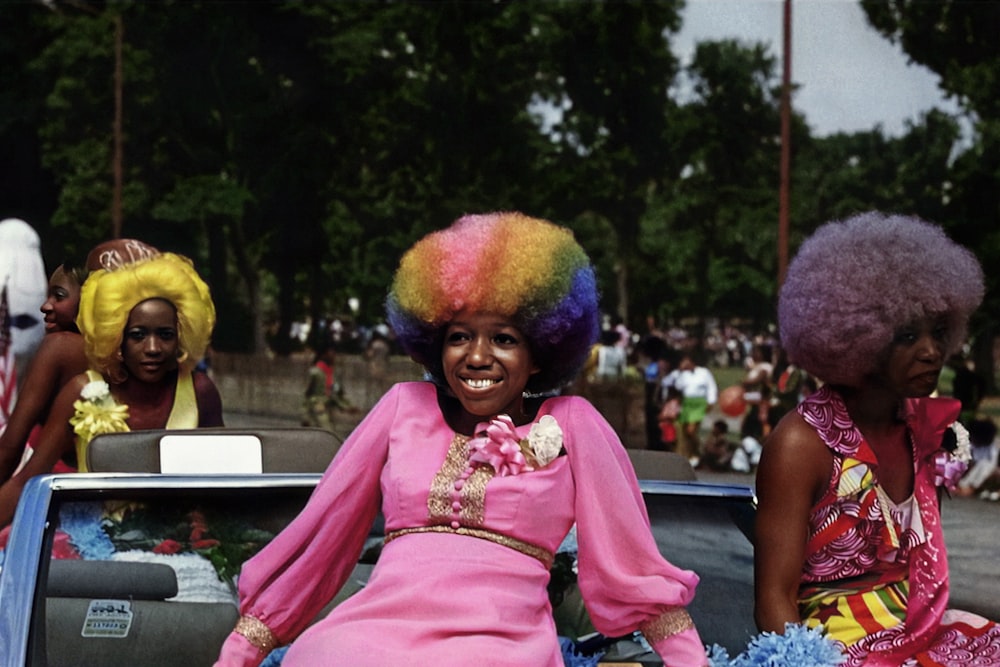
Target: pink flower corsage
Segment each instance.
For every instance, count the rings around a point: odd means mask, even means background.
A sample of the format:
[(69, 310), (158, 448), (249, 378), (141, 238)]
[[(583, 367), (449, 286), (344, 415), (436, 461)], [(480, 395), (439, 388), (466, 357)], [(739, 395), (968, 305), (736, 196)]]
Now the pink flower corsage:
[(470, 463), (480, 463), (488, 465), (501, 477), (535, 470), (546, 465), (559, 455), (562, 449), (562, 433), (555, 419), (550, 415), (545, 415), (531, 427), (528, 437), (523, 439), (518, 436), (513, 420), (507, 415), (502, 414), (493, 419), (469, 441)]
[(936, 453), (934, 461), (935, 465), (935, 484), (951, 491), (955, 489), (959, 481), (968, 469), (969, 462), (972, 457), (971, 446), (968, 432), (962, 424), (956, 421), (952, 423), (945, 432), (941, 450)]

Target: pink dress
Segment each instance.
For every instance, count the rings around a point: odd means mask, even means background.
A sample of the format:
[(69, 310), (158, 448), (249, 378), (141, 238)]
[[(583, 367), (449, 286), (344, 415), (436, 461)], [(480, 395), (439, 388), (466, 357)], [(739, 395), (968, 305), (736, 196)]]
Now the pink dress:
[[(464, 479), (468, 458), (467, 438), (452, 433), (439, 411), (434, 385), (420, 382), (395, 385), (346, 441), (300, 516), (243, 568), (239, 582), (242, 613), (263, 621), (281, 645), (294, 641), (282, 665), (349, 665), (353, 667), (403, 665), (559, 666), (563, 665), (546, 589), (549, 578), (548, 561), (575, 522), (578, 526), (579, 584), (596, 629), (610, 636), (624, 635), (641, 628), (669, 665), (698, 667), (707, 664), (703, 646), (683, 608), (692, 600), (698, 577), (671, 565), (658, 552), (631, 464), (615, 432), (587, 401), (576, 396), (545, 400), (537, 416), (552, 415), (563, 430), (565, 454), (540, 469), (507, 476), (474, 474)], [(383, 512), (388, 539), (367, 585), (307, 630), (306, 626), (348, 578), (379, 508)], [(226, 642), (217, 665), (254, 665), (265, 657), (235, 632)], [(528, 425), (517, 428), (522, 438), (528, 434)]]
[(964, 611), (948, 609), (948, 567), (936, 492), (936, 458), (940, 455), (943, 431), (958, 417), (959, 403), (950, 399), (918, 399), (907, 401), (906, 419), (914, 455), (914, 494), (898, 505), (880, 488), (876, 455), (852, 421), (840, 396), (827, 386), (806, 399), (797, 409), (834, 454), (833, 473), (825, 495), (812, 510), (804, 569), (799, 594), (800, 615), (808, 626), (823, 625), (830, 637), (842, 643), (848, 656), (843, 667), (966, 667), (1000, 667), (1000, 628), (996, 623)]

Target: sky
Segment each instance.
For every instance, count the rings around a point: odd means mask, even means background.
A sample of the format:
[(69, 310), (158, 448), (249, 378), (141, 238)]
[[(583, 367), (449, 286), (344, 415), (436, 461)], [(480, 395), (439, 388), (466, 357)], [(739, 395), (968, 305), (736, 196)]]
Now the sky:
[[(795, 110), (804, 115), (815, 136), (870, 130), (879, 124), (887, 135), (899, 136), (906, 132), (906, 121), (918, 122), (920, 113), (935, 107), (954, 113), (957, 106), (945, 99), (937, 87), (937, 76), (922, 66), (908, 63), (908, 58), (901, 48), (883, 37), (868, 24), (864, 12), (855, 0), (792, 0), (792, 81), (800, 87), (791, 100)], [(780, 77), (782, 49), (783, 0), (688, 0), (682, 14), (683, 28), (672, 40), (675, 53), (687, 63), (697, 41), (728, 38), (768, 43), (777, 59)]]

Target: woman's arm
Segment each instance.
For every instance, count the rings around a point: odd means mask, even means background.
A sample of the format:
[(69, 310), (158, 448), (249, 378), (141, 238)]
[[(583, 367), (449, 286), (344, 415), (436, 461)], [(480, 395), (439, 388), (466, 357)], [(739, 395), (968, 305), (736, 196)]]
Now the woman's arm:
[(758, 503), (755, 530), (755, 619), (760, 631), (783, 632), (785, 623), (800, 621), (797, 603), (798, 592), (805, 556), (810, 512), (825, 490), (832, 472), (832, 455), (815, 431), (794, 411), (782, 419), (765, 443), (756, 477), (756, 488)]
[(694, 597), (698, 578), (695, 573), (678, 568), (664, 559), (652, 534), (645, 504), (630, 460), (617, 434), (595, 408), (581, 397), (566, 397), (551, 412), (564, 429), (565, 444), (576, 490), (574, 509), (578, 527), (579, 566), (578, 583), (595, 628), (607, 636), (621, 636), (639, 628), (668, 667), (698, 667), (707, 664), (703, 642), (685, 608)]
[(79, 375), (74, 378), (61, 389), (56, 397), (41, 436), (33, 454), (24, 467), (15, 474), (0, 487), (0, 526), (8, 525), (12, 521), (15, 509), (22, 490), (27, 480), (36, 475), (48, 473), (62, 456), (73, 449), (74, 443), (73, 431), (68, 422), (75, 412), (73, 405), (87, 381), (87, 375)]
[(222, 402), (217, 388), (212, 380), (204, 373), (195, 371), (193, 375), (193, 381), (199, 416), (199, 427), (224, 426)]
[(58, 332), (46, 335), (32, 359), (20, 388), (15, 406), (7, 425), (0, 437), (0, 483), (8, 481), (20, 462), (28, 438), (35, 425), (45, 421), (58, 392), (69, 379), (87, 369), (81, 335), (68, 332)]

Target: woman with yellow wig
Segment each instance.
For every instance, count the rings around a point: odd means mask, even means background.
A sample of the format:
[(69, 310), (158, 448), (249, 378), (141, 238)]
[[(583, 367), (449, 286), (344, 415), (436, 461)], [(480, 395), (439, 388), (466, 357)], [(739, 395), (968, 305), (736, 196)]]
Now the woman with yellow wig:
[(10, 523), (23, 485), (30, 477), (50, 471), (60, 458), (85, 473), (86, 449), (91, 439), (101, 433), (163, 428), (190, 428), (223, 425), (221, 399), (213, 382), (206, 375), (192, 371), (207, 348), (215, 321), (215, 309), (208, 288), (187, 258), (167, 252), (138, 262), (98, 269), (90, 274), (82, 288), (77, 320), (90, 370), (73, 378), (58, 394), (33, 456), (0, 490), (0, 526)]

